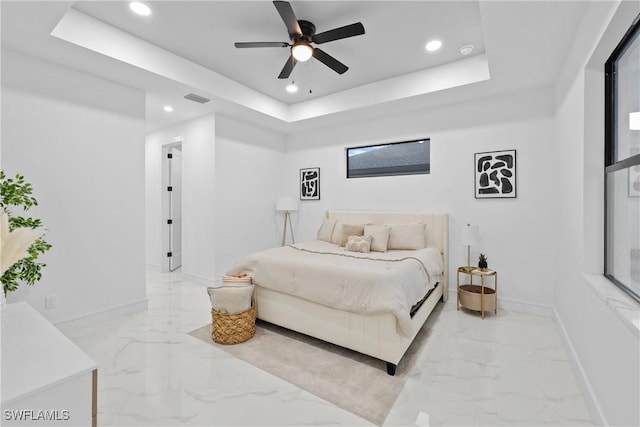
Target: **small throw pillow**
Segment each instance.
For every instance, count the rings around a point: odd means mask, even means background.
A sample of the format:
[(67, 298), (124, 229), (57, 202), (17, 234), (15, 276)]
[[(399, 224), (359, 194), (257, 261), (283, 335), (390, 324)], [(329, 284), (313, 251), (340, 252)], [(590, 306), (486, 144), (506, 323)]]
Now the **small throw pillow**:
[(342, 238), (342, 231), (343, 225), (341, 221), (337, 221), (334, 227), (331, 239), (331, 243), (338, 245), (340, 245)]
[(345, 246), (345, 250), (348, 251), (366, 253), (370, 252), (370, 248), (372, 239), (371, 236), (357, 236), (351, 235), (353, 236), (349, 236)]
[(342, 237), (340, 242), (340, 246), (345, 246), (348, 240), (349, 236), (364, 236), (364, 225), (343, 224), (342, 229)]
[(336, 220), (328, 219), (324, 219), (322, 224), (318, 232), (317, 236), (317, 240), (325, 241), (331, 243), (332, 235), (336, 224)]
[(380, 252), (386, 252), (388, 244), (390, 229), (388, 226), (384, 225), (370, 224), (366, 224), (364, 230), (364, 235), (372, 237), (371, 244), (371, 251)]
[(390, 225), (390, 233), (388, 245), (388, 249), (405, 250), (412, 250), (423, 249), (425, 246), (425, 224), (419, 223), (413, 223), (409, 224), (402, 224)]
[(232, 314), (240, 313), (248, 310), (251, 306), (251, 301), (254, 285), (237, 283), (238, 284), (226, 284), (220, 287), (208, 287), (207, 290), (210, 297), (212, 308), (217, 311), (223, 311)]

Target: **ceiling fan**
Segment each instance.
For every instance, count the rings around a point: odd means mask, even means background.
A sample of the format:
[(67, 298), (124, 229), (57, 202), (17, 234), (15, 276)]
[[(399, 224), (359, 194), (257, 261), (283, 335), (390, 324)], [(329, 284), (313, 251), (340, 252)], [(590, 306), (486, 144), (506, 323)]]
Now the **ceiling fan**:
[(359, 22), (330, 30), (317, 34), (314, 24), (308, 21), (297, 19), (289, 1), (272, 1), (285, 24), (292, 44), (285, 42), (235, 42), (235, 48), (244, 48), (283, 47), (290, 47), (291, 53), (278, 77), (280, 79), (287, 79), (290, 75), (298, 61), (308, 61), (312, 56), (339, 74), (342, 74), (348, 70), (347, 66), (311, 43), (318, 44), (365, 34), (364, 26)]

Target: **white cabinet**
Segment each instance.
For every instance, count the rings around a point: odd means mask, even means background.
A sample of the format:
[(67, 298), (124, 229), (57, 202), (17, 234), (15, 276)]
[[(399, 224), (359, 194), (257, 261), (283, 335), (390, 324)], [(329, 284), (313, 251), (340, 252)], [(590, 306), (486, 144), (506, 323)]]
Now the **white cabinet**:
[(96, 426), (97, 398), (97, 364), (47, 320), (28, 304), (24, 302), (4, 305), (1, 314), (2, 345), (1, 350), (1, 387), (2, 411), (0, 423), (3, 426)]

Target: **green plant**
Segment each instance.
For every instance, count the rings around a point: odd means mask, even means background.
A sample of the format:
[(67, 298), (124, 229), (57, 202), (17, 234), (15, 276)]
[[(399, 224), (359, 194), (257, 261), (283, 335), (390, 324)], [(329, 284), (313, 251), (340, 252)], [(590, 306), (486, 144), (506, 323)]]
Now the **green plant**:
[[(24, 176), (18, 175), (13, 178), (7, 178), (4, 171), (0, 171), (0, 207), (7, 216), (10, 231), (20, 228), (28, 228), (35, 229), (41, 227), (42, 223), (40, 219), (13, 215), (9, 207), (18, 207), (26, 211), (38, 204), (36, 199), (32, 195), (33, 190), (31, 184), (25, 181)], [(11, 265), (0, 277), (4, 293), (15, 291), (21, 282), (32, 285), (42, 278), (42, 268), (47, 265), (37, 262), (38, 257), (48, 251), (52, 247), (41, 236), (29, 247), (27, 256)]]
[(480, 253), (479, 255), (478, 266), (480, 268), (487, 268), (488, 266), (487, 262), (487, 258), (485, 254)]

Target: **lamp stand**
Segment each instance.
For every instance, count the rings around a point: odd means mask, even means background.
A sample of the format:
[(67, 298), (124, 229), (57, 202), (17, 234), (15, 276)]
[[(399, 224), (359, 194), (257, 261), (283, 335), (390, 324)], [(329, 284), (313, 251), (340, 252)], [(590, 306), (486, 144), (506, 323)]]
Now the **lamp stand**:
[(467, 267), (471, 267), (470, 260), (470, 245), (467, 245), (468, 251), (468, 256)]
[(281, 247), (285, 245), (286, 235), (286, 231), (287, 223), (289, 223), (289, 227), (291, 232), (292, 238), (292, 243), (295, 243), (294, 232), (293, 234), (292, 224), (290, 218), (290, 213), (289, 211), (285, 211), (285, 219), (283, 229), (283, 234)]

